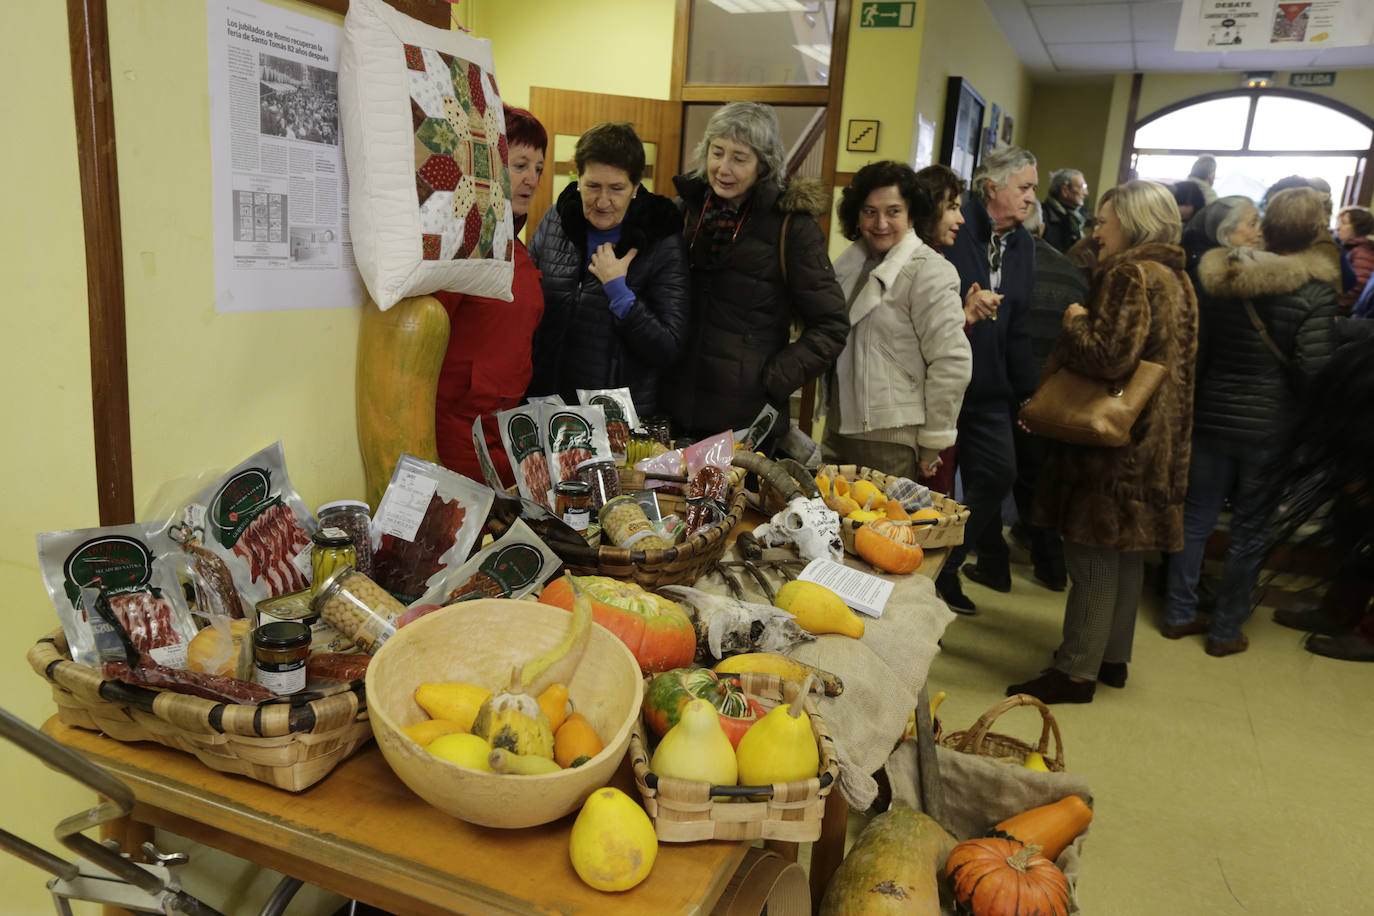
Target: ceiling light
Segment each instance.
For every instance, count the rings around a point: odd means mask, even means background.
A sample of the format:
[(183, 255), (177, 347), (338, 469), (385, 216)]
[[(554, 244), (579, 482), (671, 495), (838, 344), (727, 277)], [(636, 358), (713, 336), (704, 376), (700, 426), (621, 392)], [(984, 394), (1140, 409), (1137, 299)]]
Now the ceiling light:
[(801, 12), (807, 12), (807, 6), (797, 0), (709, 0), (715, 5), (726, 12), (733, 13)]
[(814, 43), (812, 44), (794, 44), (792, 47), (803, 55), (812, 59), (823, 65), (828, 65), (831, 58), (831, 44), (822, 44)]

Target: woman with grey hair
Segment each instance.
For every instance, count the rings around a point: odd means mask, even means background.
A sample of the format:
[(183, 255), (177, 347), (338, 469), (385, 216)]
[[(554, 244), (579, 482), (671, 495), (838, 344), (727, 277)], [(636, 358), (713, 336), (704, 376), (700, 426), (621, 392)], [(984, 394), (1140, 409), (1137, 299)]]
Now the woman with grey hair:
[(1188, 269), (1196, 284), (1195, 269), (1200, 258), (1208, 251), (1214, 248), (1264, 247), (1259, 211), (1252, 200), (1244, 196), (1234, 195), (1219, 198), (1201, 209), (1186, 223), (1182, 238), (1182, 245), (1187, 256)]
[(1101, 259), (1086, 306), (1075, 303), (1065, 309), (1061, 332), (1044, 370), (1046, 377), (1062, 367), (1100, 381), (1129, 378), (1145, 359), (1168, 367), (1164, 379), (1136, 419), (1128, 445), (1112, 448), (1051, 442), (1044, 470), (1038, 479), (1034, 515), (1036, 524), (1053, 525), (1063, 538), (1065, 561), (1071, 583), (1066, 603), (1062, 641), (1049, 668), (1037, 678), (1007, 687), (1007, 696), (1025, 692), (1047, 703), (1092, 701), (1097, 680), (1117, 688), (1125, 685), (1143, 582), (1143, 554), (1152, 551), (1176, 551), (1184, 545), (1184, 503), (1187, 490), (1198, 310), (1192, 286), (1185, 274), (1178, 209), (1169, 190), (1153, 182), (1131, 181), (1104, 195), (1095, 232)]
[[(719, 109), (710, 119), (695, 154), (696, 170), (673, 179), (685, 214), (684, 235), (688, 244), (692, 284), (691, 325), (684, 357), (676, 377), (673, 418), (679, 433), (699, 437), (749, 426), (765, 404), (772, 404), (786, 419), (790, 394), (828, 369), (843, 350), (849, 329), (846, 304), (827, 253), (827, 238), (815, 219), (829, 207), (829, 194), (817, 179), (788, 179), (777, 116), (771, 107), (753, 102), (732, 102)], [(787, 425), (784, 418), (763, 446), (769, 451)], [(801, 326), (800, 336), (790, 339), (793, 323)]]

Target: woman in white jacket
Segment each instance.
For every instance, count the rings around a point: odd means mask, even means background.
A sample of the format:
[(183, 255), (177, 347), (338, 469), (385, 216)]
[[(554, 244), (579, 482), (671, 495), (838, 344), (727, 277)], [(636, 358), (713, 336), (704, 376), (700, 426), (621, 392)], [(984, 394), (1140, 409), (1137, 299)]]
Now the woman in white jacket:
[(956, 269), (939, 252), (951, 244), (964, 221), (959, 208), (963, 182), (948, 168), (936, 164), (917, 173), (903, 163), (884, 161), (864, 166), (843, 193), (837, 211), (844, 235), (854, 242), (833, 264), (847, 300), (851, 328), (846, 346), (830, 377), (825, 445), (832, 458), (915, 479), (935, 475), (941, 451), (955, 443), (959, 411), (973, 365)]

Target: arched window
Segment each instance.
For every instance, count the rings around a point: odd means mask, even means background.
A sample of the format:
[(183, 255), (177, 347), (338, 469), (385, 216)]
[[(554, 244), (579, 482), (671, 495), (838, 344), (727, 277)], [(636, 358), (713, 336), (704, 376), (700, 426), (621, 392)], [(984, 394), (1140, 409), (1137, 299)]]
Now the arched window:
[(1214, 187), (1219, 195), (1241, 194), (1259, 201), (1268, 187), (1289, 174), (1324, 178), (1332, 187), (1332, 197), (1343, 204), (1368, 198), (1369, 190), (1360, 188), (1366, 177), (1366, 167), (1374, 153), (1374, 120), (1357, 109), (1313, 94), (1277, 89), (1227, 91), (1202, 95), (1171, 105), (1138, 121), (1131, 143), (1131, 166), (1141, 178), (1171, 182), (1187, 177), (1194, 160), (1205, 153), (1217, 157)]

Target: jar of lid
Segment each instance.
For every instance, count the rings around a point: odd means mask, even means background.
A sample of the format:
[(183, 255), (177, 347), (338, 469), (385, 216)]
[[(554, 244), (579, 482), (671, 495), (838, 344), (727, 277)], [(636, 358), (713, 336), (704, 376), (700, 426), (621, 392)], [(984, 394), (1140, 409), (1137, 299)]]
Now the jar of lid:
[(373, 653), (396, 632), (396, 622), (405, 611), (404, 606), (375, 582), (350, 566), (343, 566), (326, 580), (313, 598), (312, 607), (323, 619), (365, 652)]
[(590, 522), (591, 509), (592, 487), (587, 482), (580, 480), (564, 480), (555, 485), (556, 512), (573, 530), (582, 532)]
[(616, 496), (600, 509), (599, 519), (604, 539), (617, 546), (642, 550), (653, 549), (665, 549), (673, 545), (659, 536), (637, 500), (629, 495)]
[(281, 621), (262, 625), (254, 629), (252, 639), (257, 683), (281, 695), (293, 694), (305, 689), (307, 677), (307, 663), (310, 652), (312, 636), (310, 628), (303, 623), (292, 621)]
[(366, 575), (370, 575), (372, 570), (371, 522), (368, 503), (356, 500), (340, 500), (321, 505), (316, 512), (321, 527), (334, 527), (342, 529), (348, 533), (353, 543), (356, 557), (355, 568)]
[(350, 535), (342, 529), (334, 527), (321, 527), (312, 537), (311, 563), (312, 567), (312, 588), (316, 590), (337, 570), (346, 565), (356, 567), (356, 552)]
[(578, 477), (590, 487), (590, 510), (598, 513), (606, 503), (620, 495), (619, 475), (613, 459), (605, 456), (586, 460), (575, 465)]

